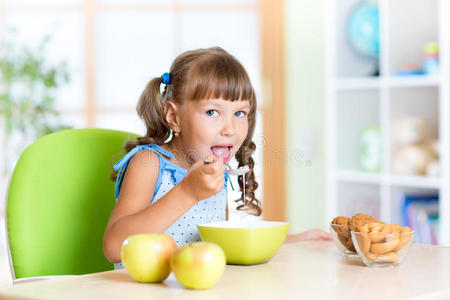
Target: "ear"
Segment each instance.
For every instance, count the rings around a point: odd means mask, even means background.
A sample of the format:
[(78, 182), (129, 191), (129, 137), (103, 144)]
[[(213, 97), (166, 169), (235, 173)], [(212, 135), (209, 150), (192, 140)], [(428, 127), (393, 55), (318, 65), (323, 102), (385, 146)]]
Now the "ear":
[(165, 116), (167, 122), (174, 132), (175, 131), (180, 131), (179, 110), (177, 104), (172, 101), (166, 101), (164, 108)]

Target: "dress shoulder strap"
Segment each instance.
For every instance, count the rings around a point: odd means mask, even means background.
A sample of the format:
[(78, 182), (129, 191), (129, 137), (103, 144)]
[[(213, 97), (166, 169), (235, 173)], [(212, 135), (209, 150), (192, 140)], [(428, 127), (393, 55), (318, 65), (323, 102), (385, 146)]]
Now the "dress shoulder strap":
[[(115, 198), (117, 199), (119, 196), (121, 187), (123, 180), (124, 174), (132, 157), (138, 152), (144, 150), (149, 150), (153, 152), (158, 156), (160, 163), (159, 169), (163, 168), (165, 164), (164, 163), (165, 159), (161, 156), (163, 155), (169, 158), (169, 159), (173, 157), (173, 154), (158, 145), (154, 144), (147, 144), (143, 145), (139, 145), (131, 150), (114, 165), (113, 169), (118, 172), (116, 181), (115, 186)], [(160, 183), (160, 176), (158, 176), (158, 180), (157, 185)], [(157, 187), (159, 187), (155, 185), (155, 191), (157, 191)]]

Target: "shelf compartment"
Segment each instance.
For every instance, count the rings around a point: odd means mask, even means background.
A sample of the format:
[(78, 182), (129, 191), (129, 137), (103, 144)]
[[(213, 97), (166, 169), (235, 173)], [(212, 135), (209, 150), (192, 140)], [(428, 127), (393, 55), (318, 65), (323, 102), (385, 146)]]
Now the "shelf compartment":
[(380, 218), (380, 186), (375, 184), (364, 184), (342, 183), (342, 182), (338, 184), (338, 215), (350, 217), (357, 213), (362, 213), (370, 215), (376, 218)]
[[(416, 232), (416, 236), (415, 243), (430, 244), (438, 244), (439, 240), (439, 207), (440, 195), (439, 190), (414, 188), (410, 187), (393, 187), (390, 192), (391, 204), (390, 210), (391, 212), (390, 223), (411, 226)], [(405, 205), (405, 199), (409, 199), (407, 201), (408, 205)]]
[(393, 1), (388, 1), (389, 17), (388, 15), (389, 33), (388, 39), (389, 65), (390, 70), (389, 74), (394, 75), (408, 64), (415, 65), (418, 69), (422, 69), (425, 45), (429, 42), (438, 42), (438, 0), (397, 0)]
[(359, 90), (357, 91), (340, 91), (337, 96), (337, 101), (336, 105), (337, 109), (337, 152), (338, 150), (337, 160), (338, 168), (348, 170), (360, 170), (359, 160), (360, 158), (360, 141), (361, 135), (364, 129), (369, 126), (379, 126), (379, 90)]
[[(421, 175), (434, 159), (434, 152), (426, 149), (433, 149), (432, 143), (439, 140), (439, 88), (435, 87), (409, 87), (407, 88), (394, 88), (390, 89), (390, 125), (391, 130), (390, 143), (390, 168), (392, 174), (403, 174), (398, 172), (403, 169), (404, 170), (399, 172), (406, 172), (408, 164), (412, 166), (415, 162), (423, 161), (426, 165), (418, 165), (417, 174), (406, 174), (409, 175)], [(401, 136), (405, 137), (420, 134), (421, 128), (425, 128), (425, 136), (416, 142), (400, 142), (396, 128), (400, 124), (402, 124)], [(407, 123), (407, 118), (419, 118), (425, 122), (425, 126), (418, 120)], [(405, 160), (400, 166), (400, 159)], [(399, 151), (404, 151), (400, 155)]]
[[(426, 121), (429, 127), (429, 138), (438, 138), (439, 136), (438, 130), (439, 110), (439, 104), (438, 100), (439, 96), (439, 89), (436, 87), (417, 87), (415, 88), (392, 88), (390, 91), (390, 121), (393, 126), (395, 124), (395, 120), (399, 120), (406, 117), (415, 116), (422, 118)], [(395, 140), (390, 141), (395, 145)]]
[(361, 77), (371, 77), (379, 67), (378, 59), (367, 58), (355, 51), (350, 44), (348, 34), (347, 36), (349, 17), (353, 9), (358, 5), (361, 4), (361, 0), (350, 0), (346, 1), (339, 1), (336, 7), (336, 25), (335, 29), (336, 55), (336, 75), (338, 78)]

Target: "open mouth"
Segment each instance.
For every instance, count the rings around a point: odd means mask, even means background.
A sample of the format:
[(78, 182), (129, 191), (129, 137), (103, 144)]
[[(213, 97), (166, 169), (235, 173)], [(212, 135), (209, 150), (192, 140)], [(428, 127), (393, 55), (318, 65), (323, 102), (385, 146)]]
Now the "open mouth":
[(213, 146), (212, 145), (211, 150), (214, 156), (223, 158), (224, 162), (226, 162), (230, 159), (231, 155), (231, 151), (233, 147), (234, 146), (228, 144), (226, 145), (219, 145)]

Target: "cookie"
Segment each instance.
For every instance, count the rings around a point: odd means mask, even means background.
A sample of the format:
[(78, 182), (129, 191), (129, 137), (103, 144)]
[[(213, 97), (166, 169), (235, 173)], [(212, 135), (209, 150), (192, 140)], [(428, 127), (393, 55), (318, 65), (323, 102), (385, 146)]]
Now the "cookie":
[(393, 252), (389, 252), (384, 254), (375, 254), (370, 252), (366, 254), (367, 259), (372, 260), (382, 261), (387, 262), (394, 262), (398, 261), (399, 257), (397, 253)]
[(350, 236), (350, 232), (349, 225), (350, 219), (346, 217), (342, 216), (338, 216), (332, 220), (332, 224), (335, 225), (340, 225), (338, 226), (334, 226), (333, 228), (338, 235), (339, 236), (345, 239), (348, 239)]
[(412, 233), (411, 235), (412, 230), (411, 228), (406, 226), (392, 225), (393, 227), (393, 232), (398, 231), (400, 239), (399, 243), (398, 244), (393, 250), (393, 251), (397, 251), (399, 250), (409, 242), (412, 238)]
[(357, 227), (365, 225), (369, 223), (380, 223), (380, 221), (368, 215), (359, 213), (352, 217), (349, 223), (350, 230), (357, 231)]
[(353, 242), (351, 238), (349, 238), (346, 243), (347, 244), (344, 244), (347, 249), (352, 252), (356, 252), (356, 250), (354, 246)]

